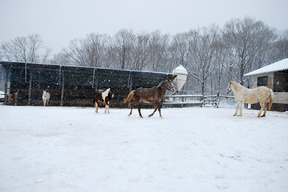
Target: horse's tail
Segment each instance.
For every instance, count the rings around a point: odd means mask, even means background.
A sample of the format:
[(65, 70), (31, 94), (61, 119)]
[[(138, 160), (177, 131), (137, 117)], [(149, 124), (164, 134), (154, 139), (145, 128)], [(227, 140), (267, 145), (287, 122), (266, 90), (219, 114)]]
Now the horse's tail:
[(269, 111), (271, 109), (273, 102), (274, 98), (274, 94), (272, 90), (270, 88), (270, 96), (269, 107)]
[(131, 100), (134, 96), (134, 91), (135, 90), (131, 91), (128, 95), (126, 99), (124, 99), (124, 103), (125, 103)]

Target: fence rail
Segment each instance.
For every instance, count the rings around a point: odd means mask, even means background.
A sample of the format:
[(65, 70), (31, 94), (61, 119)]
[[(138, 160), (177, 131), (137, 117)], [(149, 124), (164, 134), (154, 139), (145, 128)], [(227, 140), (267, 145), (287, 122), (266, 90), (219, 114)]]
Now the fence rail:
[(201, 95), (166, 95), (165, 97), (164, 95), (163, 106), (166, 107), (177, 107), (194, 106), (198, 106), (202, 107), (203, 103), (203, 96)]
[(200, 95), (165, 95), (163, 101), (163, 106), (166, 107), (179, 107), (198, 106), (202, 107), (205, 106), (213, 106), (218, 108), (221, 99), (230, 99), (234, 98), (233, 96), (229, 96), (213, 95), (204, 95), (206, 96)]

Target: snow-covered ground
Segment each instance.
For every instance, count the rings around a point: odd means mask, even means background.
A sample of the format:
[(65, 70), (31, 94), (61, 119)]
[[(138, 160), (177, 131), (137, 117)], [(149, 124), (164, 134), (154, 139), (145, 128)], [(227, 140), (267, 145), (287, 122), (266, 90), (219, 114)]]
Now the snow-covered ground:
[(268, 111), (266, 118), (256, 118), (258, 111), (243, 109), (243, 117), (233, 117), (236, 108), (201, 108), (197, 107), (187, 108), (162, 109), (163, 120), (159, 117), (158, 112), (151, 118), (146, 117), (151, 113), (153, 109), (143, 109), (144, 120), (139, 118), (137, 110), (134, 110), (132, 116), (128, 117), (129, 109), (110, 109), (110, 114), (104, 114), (104, 108), (99, 109), (99, 114), (95, 114), (95, 108), (59, 107), (44, 107), (10, 106), (0, 105), (0, 192), (125, 192), (185, 192), (198, 191), (213, 192), (217, 191), (246, 192), (286, 192), (288, 188), (288, 113), (272, 112)]

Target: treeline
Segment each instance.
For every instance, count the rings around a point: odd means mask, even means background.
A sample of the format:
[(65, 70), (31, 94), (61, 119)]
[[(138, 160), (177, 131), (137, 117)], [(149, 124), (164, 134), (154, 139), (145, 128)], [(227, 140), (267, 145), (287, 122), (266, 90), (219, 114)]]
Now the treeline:
[(143, 32), (139, 33), (125, 29), (121, 30), (113, 36), (102, 34), (92, 33), (87, 35), (86, 37), (72, 40), (69, 46), (58, 53), (51, 57), (51, 50), (45, 48), (44, 44), (38, 35), (32, 35), (28, 37), (20, 37), (1, 44), (0, 55), (1, 59), (10, 61), (14, 61), (68, 65), (98, 67), (137, 70), (146, 70), (153, 71), (170, 72), (179, 65), (183, 65), (189, 73), (188, 80), (184, 88), (188, 92), (193, 94), (197, 93), (202, 94), (215, 94), (218, 90), (223, 94), (229, 80), (235, 80), (250, 87), (251, 82), (243, 77), (244, 74), (251, 71), (271, 63), (288, 57), (288, 30), (281, 32), (277, 31), (260, 21), (250, 18), (233, 19), (225, 24), (222, 28), (214, 25), (192, 30), (188, 32), (179, 33), (175, 35), (163, 34), (159, 31), (148, 33)]

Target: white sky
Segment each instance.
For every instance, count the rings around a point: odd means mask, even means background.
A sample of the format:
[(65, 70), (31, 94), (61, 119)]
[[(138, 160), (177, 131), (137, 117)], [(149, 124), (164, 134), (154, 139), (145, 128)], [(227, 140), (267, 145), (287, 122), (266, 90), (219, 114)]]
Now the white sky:
[(201, 27), (207, 27), (213, 23), (221, 27), (233, 18), (243, 18), (247, 16), (251, 17), (279, 30), (288, 29), (288, 0), (184, 0), (0, 0), (0, 43), (8, 41), (17, 37), (26, 37), (33, 34), (39, 34), (44, 41), (45, 45), (57, 52), (64, 48), (68, 47), (70, 41), (76, 38), (83, 38), (90, 33), (96, 33), (113, 35), (122, 29), (131, 29), (137, 32), (151, 32), (159, 29), (163, 34), (168, 33), (172, 35), (177, 33), (184, 32)]

